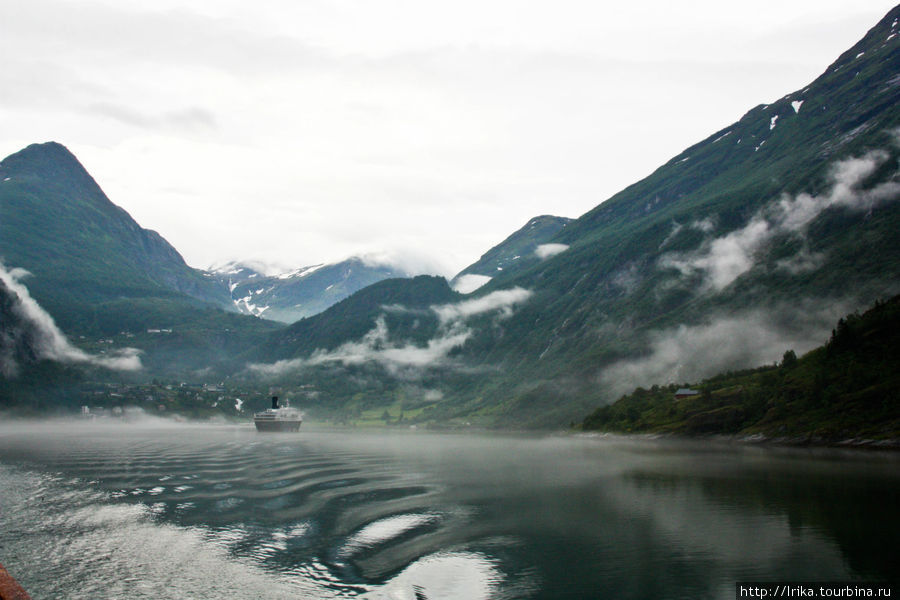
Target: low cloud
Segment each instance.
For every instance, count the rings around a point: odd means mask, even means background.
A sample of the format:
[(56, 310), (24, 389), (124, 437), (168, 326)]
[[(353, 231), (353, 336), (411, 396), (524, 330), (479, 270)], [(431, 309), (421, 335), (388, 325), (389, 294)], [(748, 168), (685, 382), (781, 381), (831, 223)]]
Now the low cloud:
[[(493, 292), (483, 297), (454, 304), (430, 306), (430, 311), (437, 315), (440, 325), (437, 336), (429, 340), (425, 346), (390, 341), (388, 328), (384, 315), (378, 318), (373, 329), (358, 341), (347, 342), (332, 351), (316, 350), (310, 357), (284, 360), (269, 364), (248, 364), (250, 370), (264, 375), (275, 376), (299, 369), (333, 363), (352, 365), (374, 362), (382, 365), (391, 373), (396, 375), (405, 370), (417, 371), (429, 367), (446, 366), (450, 364), (449, 354), (455, 349), (461, 348), (475, 332), (465, 322), (473, 316), (496, 312), (499, 319), (511, 316), (515, 306), (527, 300), (531, 295), (530, 291), (518, 288)], [(390, 306), (391, 312), (398, 312), (398, 306)]]
[(599, 378), (600, 382), (615, 398), (638, 387), (700, 380), (728, 370), (758, 366), (778, 361), (786, 350), (792, 349), (801, 354), (825, 342), (835, 322), (856, 305), (850, 301), (805, 301), (789, 306), (780, 306), (770, 311), (758, 310), (714, 318), (703, 323), (688, 325), (652, 332), (647, 335), (648, 352), (642, 357), (615, 363), (603, 370)]
[(710, 233), (716, 227), (713, 221), (710, 217), (706, 217), (706, 218), (692, 222), (690, 226), (695, 229), (696, 229), (705, 233)]
[(477, 315), (498, 310), (503, 318), (511, 316), (514, 306), (526, 301), (532, 295), (531, 291), (518, 287), (510, 289), (496, 291), (481, 297), (456, 303), (430, 307), (438, 316), (443, 325), (450, 324)]
[[(871, 151), (862, 157), (843, 160), (834, 165), (830, 174), (831, 188), (820, 196), (802, 193), (794, 197), (786, 195), (759, 210), (744, 227), (717, 238), (705, 241), (697, 251), (682, 253), (667, 253), (660, 258), (659, 265), (664, 268), (675, 268), (685, 275), (701, 272), (704, 276), (706, 288), (720, 291), (751, 269), (758, 260), (760, 252), (777, 236), (788, 234), (804, 236), (810, 223), (828, 208), (840, 207), (864, 213), (881, 204), (900, 198), (900, 181), (886, 181), (867, 189), (860, 188), (890, 157), (886, 151)], [(792, 272), (816, 267), (822, 261), (822, 256), (810, 255), (805, 248), (806, 255), (784, 261), (779, 265)]]
[(376, 320), (375, 327), (358, 341), (347, 342), (332, 351), (317, 350), (307, 358), (298, 358), (278, 361), (270, 364), (249, 364), (250, 370), (263, 375), (274, 376), (304, 368), (319, 366), (331, 363), (338, 363), (348, 366), (374, 362), (382, 365), (391, 373), (395, 375), (406, 369), (418, 369), (444, 365), (451, 350), (462, 346), (473, 333), (469, 328), (455, 327), (428, 341), (427, 346), (417, 346), (413, 344), (398, 344), (390, 342), (388, 328), (383, 315)]
[(429, 389), (424, 391), (423, 397), (425, 400), (434, 402), (443, 399), (444, 395), (440, 390), (433, 389)]
[(453, 289), (458, 292), (464, 294), (472, 293), (490, 281), (493, 277), (477, 274), (464, 274), (457, 278), (453, 283)]
[(541, 259), (545, 259), (554, 256), (563, 252), (569, 248), (569, 246), (565, 244), (556, 243), (540, 244), (535, 250), (535, 255)]
[(422, 347), (411, 344), (392, 345), (389, 340), (388, 329), (384, 318), (380, 317), (376, 322), (376, 327), (365, 335), (359, 342), (347, 342), (334, 351), (315, 351), (307, 363), (313, 365), (331, 362), (339, 362), (348, 365), (372, 361), (381, 363), (393, 372), (402, 367), (424, 367), (435, 364), (443, 360), (453, 348), (461, 347), (473, 332), (456, 324), (447, 330), (439, 337), (429, 340), (426, 346)]
[[(133, 348), (125, 348), (103, 356), (90, 354), (72, 345), (55, 323), (53, 319), (31, 296), (27, 288), (20, 280), (31, 274), (23, 269), (14, 268), (9, 270), (0, 262), (0, 280), (17, 298), (12, 307), (17, 316), (21, 318), (24, 325), (30, 327), (33, 334), (34, 351), (39, 358), (66, 363), (88, 364), (114, 370), (131, 371), (142, 369), (142, 365), (139, 356), (140, 350)], [(3, 372), (10, 375), (15, 374), (19, 367), (14, 363), (4, 360)]]
[[(693, 229), (706, 233), (711, 233), (715, 228), (715, 224), (713, 218), (707, 217), (701, 220), (696, 220), (690, 223), (687, 227)], [(660, 243), (659, 248), (661, 250), (677, 237), (680, 232), (685, 229), (685, 226), (677, 222), (673, 222), (672, 229), (665, 239)]]
[(386, 266), (403, 272), (410, 276), (425, 274), (438, 275), (450, 278), (456, 270), (453, 265), (449, 264), (446, 259), (438, 255), (432, 255), (418, 248), (400, 243), (393, 247), (386, 247), (376, 252), (368, 252), (360, 254), (359, 258), (367, 265), (377, 267)]

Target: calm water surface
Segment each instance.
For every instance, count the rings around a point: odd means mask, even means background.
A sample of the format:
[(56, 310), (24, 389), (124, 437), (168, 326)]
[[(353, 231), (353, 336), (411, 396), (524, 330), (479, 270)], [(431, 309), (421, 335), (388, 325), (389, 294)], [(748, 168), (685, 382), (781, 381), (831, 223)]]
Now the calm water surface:
[(298, 434), (257, 434), (251, 427), (22, 424), (0, 424), (0, 560), (35, 598), (393, 598), (397, 599), (562, 598), (733, 598), (735, 580), (897, 580), (900, 569), (896, 547), (900, 537), (900, 461), (896, 455), (861, 452), (807, 451), (666, 440), (305, 430)]

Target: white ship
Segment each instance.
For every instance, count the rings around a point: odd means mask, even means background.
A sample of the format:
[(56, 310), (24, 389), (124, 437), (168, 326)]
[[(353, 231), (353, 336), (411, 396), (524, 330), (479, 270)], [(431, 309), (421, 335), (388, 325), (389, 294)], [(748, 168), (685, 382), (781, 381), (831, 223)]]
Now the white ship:
[(258, 431), (263, 432), (294, 432), (299, 430), (302, 423), (302, 413), (297, 409), (293, 408), (286, 404), (284, 407), (279, 407), (278, 396), (272, 396), (272, 407), (264, 411), (258, 412), (254, 414), (254, 422)]

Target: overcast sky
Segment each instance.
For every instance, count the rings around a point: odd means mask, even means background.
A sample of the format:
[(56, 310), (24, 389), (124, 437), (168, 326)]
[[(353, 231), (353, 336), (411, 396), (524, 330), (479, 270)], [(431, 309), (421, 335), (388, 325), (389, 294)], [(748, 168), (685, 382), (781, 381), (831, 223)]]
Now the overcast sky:
[(54, 140), (66, 145), (89, 170), (113, 202), (125, 208), (142, 226), (157, 230), (196, 268), (231, 259), (258, 259), (288, 268), (366, 255), (394, 258), (417, 270), (453, 275), (537, 214), (579, 216), (689, 146), (740, 118), (748, 109), (804, 87), (893, 7), (893, 1), (804, 0), (599, 2), (587, 0), (205, 0), (0, 0), (0, 155), (5, 156), (35, 142)]

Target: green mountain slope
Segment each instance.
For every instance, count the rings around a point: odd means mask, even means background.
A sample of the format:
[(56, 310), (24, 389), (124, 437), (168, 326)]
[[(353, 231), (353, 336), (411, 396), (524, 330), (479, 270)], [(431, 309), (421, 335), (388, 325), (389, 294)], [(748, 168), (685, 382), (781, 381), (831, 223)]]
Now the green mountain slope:
[[(31, 146), (0, 161), (0, 255), (9, 267), (23, 268), (34, 274), (29, 284), (33, 296), (69, 331), (92, 332), (117, 326), (124, 315), (115, 315), (116, 305), (123, 298), (156, 299), (162, 303), (209, 303), (222, 307), (231, 307), (227, 293), (199, 272), (187, 266), (177, 251), (155, 232), (141, 228), (126, 212), (112, 203), (73, 155), (63, 146), (53, 142)], [(96, 309), (105, 303), (112, 303), (105, 312)]]
[(768, 437), (831, 442), (854, 439), (900, 439), (900, 295), (861, 314), (852, 314), (839, 321), (827, 343), (798, 359), (793, 351), (786, 352), (780, 364), (737, 373), (721, 374), (689, 387), (697, 394), (676, 397), (679, 386), (639, 388), (610, 405), (599, 408), (583, 420), (582, 429), (625, 432), (658, 432), (688, 434), (762, 434)]

